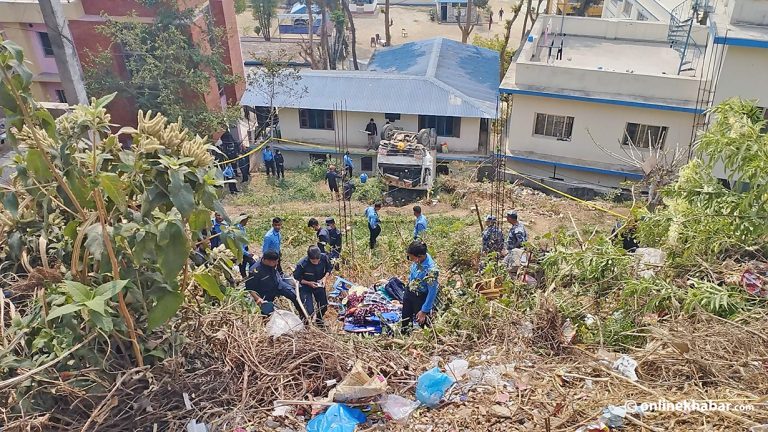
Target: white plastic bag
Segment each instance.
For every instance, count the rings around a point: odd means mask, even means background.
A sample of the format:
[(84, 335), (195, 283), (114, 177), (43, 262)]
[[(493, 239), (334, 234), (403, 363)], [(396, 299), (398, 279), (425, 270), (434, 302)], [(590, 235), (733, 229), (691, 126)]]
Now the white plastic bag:
[(469, 364), (466, 360), (462, 359), (456, 359), (446, 364), (446, 371), (448, 375), (452, 377), (455, 381), (459, 381), (467, 374)]
[(381, 397), (379, 403), (384, 413), (396, 422), (404, 422), (412, 412), (420, 405), (419, 402), (415, 401), (396, 395), (389, 394)]
[(635, 360), (630, 357), (626, 355), (622, 355), (620, 358), (613, 363), (612, 368), (617, 371), (622, 375), (632, 381), (637, 381), (638, 379), (635, 370), (638, 364)]
[(293, 313), (285, 310), (275, 310), (272, 314), (266, 326), (266, 329), (269, 335), (273, 337), (278, 337), (285, 334), (289, 334), (303, 330), (304, 326), (301, 319)]

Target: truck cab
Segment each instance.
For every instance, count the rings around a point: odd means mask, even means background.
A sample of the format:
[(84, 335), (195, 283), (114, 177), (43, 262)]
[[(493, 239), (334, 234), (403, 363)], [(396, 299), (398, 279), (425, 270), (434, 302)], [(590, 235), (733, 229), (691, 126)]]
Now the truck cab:
[(387, 125), (382, 132), (382, 139), (378, 148), (377, 167), (378, 174), (390, 189), (406, 190), (426, 193), (433, 185), (435, 176), (436, 150), (436, 135), (434, 129), (423, 129), (418, 132), (412, 132), (396, 129), (391, 125)]

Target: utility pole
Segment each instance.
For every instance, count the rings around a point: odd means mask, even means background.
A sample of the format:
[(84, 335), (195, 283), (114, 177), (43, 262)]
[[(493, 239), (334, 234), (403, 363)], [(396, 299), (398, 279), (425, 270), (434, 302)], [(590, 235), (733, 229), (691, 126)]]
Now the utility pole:
[(80, 63), (60, 0), (39, 0), (41, 10), (48, 32), (56, 63), (67, 101), (70, 105), (79, 104), (88, 104), (88, 100), (83, 79), (83, 75)]

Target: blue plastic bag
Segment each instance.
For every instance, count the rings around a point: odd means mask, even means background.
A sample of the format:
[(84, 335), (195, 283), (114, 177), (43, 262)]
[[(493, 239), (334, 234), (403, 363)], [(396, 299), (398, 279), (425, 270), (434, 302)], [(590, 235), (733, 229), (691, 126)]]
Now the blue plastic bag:
[(442, 372), (436, 367), (424, 373), (418, 378), (416, 390), (416, 399), (428, 407), (433, 408), (437, 406), (447, 390), (452, 386), (455, 380), (448, 375)]
[(362, 173), (360, 176), (360, 182), (362, 183), (366, 183), (368, 178), (368, 175), (366, 173)]
[(366, 422), (366, 416), (358, 409), (349, 407), (343, 404), (336, 403), (330, 406), (325, 412), (318, 415), (307, 423), (307, 432), (354, 432), (356, 425)]
[(225, 179), (231, 179), (235, 177), (235, 174), (233, 168), (230, 166), (232, 165), (227, 165), (223, 171), (223, 176), (224, 174)]

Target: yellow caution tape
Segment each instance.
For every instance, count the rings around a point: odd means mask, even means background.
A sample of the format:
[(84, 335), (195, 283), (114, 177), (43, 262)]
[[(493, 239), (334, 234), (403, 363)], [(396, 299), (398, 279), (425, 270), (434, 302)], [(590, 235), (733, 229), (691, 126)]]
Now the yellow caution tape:
[[(592, 208), (627, 220), (629, 217), (584, 200), (578, 198), (549, 186), (534, 179), (515, 170), (507, 168), (507, 170), (514, 174), (522, 177), (542, 187), (555, 193)], [(264, 141), (254, 149), (233, 159), (217, 163), (217, 165), (221, 165), (233, 162), (248, 156), (260, 150), (272, 141), (282, 142), (317, 148), (328, 149), (328, 147), (320, 145), (302, 142), (279, 138), (272, 138)]]
[(629, 217), (615, 212), (587, 201), (580, 199), (569, 194), (556, 189), (549, 186), (545, 184), (535, 180), (527, 176), (512, 169), (506, 169), (516, 175), (518, 175), (536, 184), (560, 195), (590, 207), (613, 215), (625, 219), (629, 219)]

